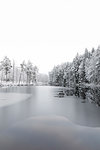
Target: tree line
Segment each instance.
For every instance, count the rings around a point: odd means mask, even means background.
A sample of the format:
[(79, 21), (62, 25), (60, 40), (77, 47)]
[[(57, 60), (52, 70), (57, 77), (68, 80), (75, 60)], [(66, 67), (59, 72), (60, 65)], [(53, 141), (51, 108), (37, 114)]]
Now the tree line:
[(9, 82), (10, 83), (17, 84), (21, 85), (19, 84), (36, 84), (37, 80), (38, 70), (37, 66), (33, 66), (32, 62), (30, 61), (27, 62), (27, 63), (24, 61), (21, 63), (19, 67), (15, 65), (15, 61), (13, 59), (12, 63), (11, 61), (6, 55), (3, 60), (0, 63), (0, 78), (1, 84)]
[[(85, 49), (85, 51), (83, 55), (79, 55), (78, 52), (75, 58), (74, 58), (72, 62), (67, 62), (60, 65), (54, 66), (54, 67), (50, 73), (49, 71), (49, 83), (50, 85), (59, 86), (63, 86), (65, 87), (74, 89), (74, 94), (77, 96), (81, 97), (85, 99), (87, 95), (91, 97), (94, 95), (97, 95), (92, 98), (97, 100), (94, 101), (99, 101), (94, 97), (100, 96), (100, 91), (98, 87), (100, 86), (100, 47), (99, 45), (97, 49), (94, 49), (94, 48), (90, 51), (87, 50), (89, 49)], [(88, 93), (87, 91), (88, 89)], [(91, 93), (92, 92), (92, 95)]]

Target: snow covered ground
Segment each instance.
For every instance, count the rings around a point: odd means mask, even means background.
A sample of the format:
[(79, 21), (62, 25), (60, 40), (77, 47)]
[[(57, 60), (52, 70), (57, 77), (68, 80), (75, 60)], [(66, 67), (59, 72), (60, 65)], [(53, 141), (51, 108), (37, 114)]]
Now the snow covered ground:
[(20, 101), (22, 101), (27, 99), (32, 95), (30, 94), (15, 93), (0, 93), (0, 107), (11, 105)]

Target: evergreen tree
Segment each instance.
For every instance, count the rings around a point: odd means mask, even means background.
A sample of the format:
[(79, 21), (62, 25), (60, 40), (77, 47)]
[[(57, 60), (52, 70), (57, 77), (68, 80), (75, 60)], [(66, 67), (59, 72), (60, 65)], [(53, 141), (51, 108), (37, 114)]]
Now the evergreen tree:
[(3, 71), (6, 77), (6, 82), (9, 80), (7, 76), (10, 72), (12, 67), (11, 62), (11, 60), (6, 56), (3, 60), (2, 62), (1, 60), (1, 68)]

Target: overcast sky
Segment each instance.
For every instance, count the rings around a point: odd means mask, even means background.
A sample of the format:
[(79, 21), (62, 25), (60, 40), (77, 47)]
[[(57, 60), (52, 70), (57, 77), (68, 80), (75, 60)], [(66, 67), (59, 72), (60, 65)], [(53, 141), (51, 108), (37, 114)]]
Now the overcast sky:
[(96, 48), (100, 43), (100, 5), (99, 0), (15, 0), (2, 0), (0, 3), (0, 61), (6, 54), (10, 59), (14, 59), (19, 65), (23, 59), (28, 60), (30, 59), (33, 63), (33, 64), (37, 65), (41, 73), (46, 73), (51, 70), (53, 66), (68, 61), (72, 61), (78, 51), (80, 55), (83, 53), (85, 48), (92, 49), (92, 47)]

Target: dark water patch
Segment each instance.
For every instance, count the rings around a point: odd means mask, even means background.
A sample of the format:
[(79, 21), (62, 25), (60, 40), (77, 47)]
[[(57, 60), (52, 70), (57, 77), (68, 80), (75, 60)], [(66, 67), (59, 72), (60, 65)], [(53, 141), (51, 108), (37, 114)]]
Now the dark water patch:
[(86, 103), (86, 100), (81, 100), (81, 103)]
[(74, 94), (74, 89), (70, 88), (66, 88), (64, 91), (67, 96), (73, 96)]
[(54, 93), (55, 94), (54, 97), (56, 97), (60, 98), (65, 97), (65, 93), (64, 90), (59, 90)]

